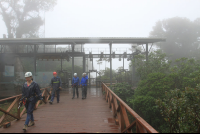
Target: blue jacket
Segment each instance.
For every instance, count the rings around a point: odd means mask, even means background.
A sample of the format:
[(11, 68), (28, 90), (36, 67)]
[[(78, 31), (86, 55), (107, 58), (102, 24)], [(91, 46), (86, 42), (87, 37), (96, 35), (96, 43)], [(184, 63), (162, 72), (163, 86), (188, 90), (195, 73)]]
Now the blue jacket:
[(24, 98), (28, 98), (28, 101), (33, 102), (37, 102), (36, 94), (37, 96), (38, 94), (38, 98), (41, 99), (42, 98), (42, 94), (40, 90), (39, 85), (35, 82), (34, 81), (28, 86), (27, 87), (27, 83), (26, 81), (22, 87), (22, 98), (20, 99)]
[(81, 82), (82, 87), (83, 86), (87, 86), (87, 84), (88, 76), (84, 76), (86, 77), (82, 77)]
[(62, 83), (61, 82), (61, 78), (57, 76), (58, 77), (53, 77), (51, 80), (51, 86), (54, 90), (58, 90), (59, 88), (60, 86), (61, 88)]
[(79, 85), (80, 84), (79, 79), (78, 77), (74, 78), (76, 77), (73, 77), (72, 82), (73, 85)]

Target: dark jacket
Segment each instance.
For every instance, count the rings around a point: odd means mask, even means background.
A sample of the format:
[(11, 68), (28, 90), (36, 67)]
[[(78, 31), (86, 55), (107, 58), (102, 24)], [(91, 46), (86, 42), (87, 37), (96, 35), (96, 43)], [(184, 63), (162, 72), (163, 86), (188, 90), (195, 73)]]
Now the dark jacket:
[[(37, 98), (41, 100), (42, 98), (42, 94), (40, 90), (39, 85), (35, 82), (34, 81), (30, 84), (32, 85), (27, 86), (27, 82), (26, 81), (22, 87), (22, 98), (20, 99), (27, 98), (27, 101), (33, 102), (32, 101), (36, 102), (37, 100)], [(38, 96), (36, 99), (36, 94)]]
[(62, 83), (61, 82), (61, 78), (57, 76), (58, 77), (53, 77), (51, 80), (51, 86), (54, 90), (58, 90), (59, 88), (60, 86), (61, 88)]

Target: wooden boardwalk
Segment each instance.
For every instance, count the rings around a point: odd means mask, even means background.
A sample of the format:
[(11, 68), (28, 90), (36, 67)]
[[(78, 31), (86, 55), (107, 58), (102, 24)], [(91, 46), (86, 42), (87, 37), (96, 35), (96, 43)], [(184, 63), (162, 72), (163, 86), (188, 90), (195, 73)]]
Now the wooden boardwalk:
[[(27, 133), (82, 133), (118, 133), (120, 132), (118, 124), (116, 125), (113, 117), (112, 112), (109, 108), (108, 104), (103, 97), (102, 90), (98, 88), (94, 88), (88, 89), (87, 99), (83, 100), (81, 98), (82, 93), (79, 87), (79, 98), (72, 99), (72, 89), (68, 89), (61, 91), (60, 103), (57, 103), (55, 98), (53, 105), (47, 104), (42, 105), (38, 107), (38, 109), (34, 111), (35, 125), (36, 126), (28, 127)], [(23, 132), (22, 128), (24, 124), (26, 117), (26, 113), (21, 120), (12, 122), (11, 127), (7, 128), (1, 128), (0, 133), (21, 133)]]

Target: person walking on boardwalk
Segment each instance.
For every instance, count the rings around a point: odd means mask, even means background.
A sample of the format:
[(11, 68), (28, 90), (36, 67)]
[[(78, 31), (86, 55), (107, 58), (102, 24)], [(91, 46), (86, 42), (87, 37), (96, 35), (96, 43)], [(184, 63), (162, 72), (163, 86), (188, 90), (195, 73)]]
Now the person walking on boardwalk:
[[(34, 122), (33, 111), (36, 103), (38, 99), (41, 100), (43, 100), (42, 94), (40, 90), (39, 86), (34, 80), (33, 82), (32, 73), (30, 72), (26, 72), (25, 75), (26, 82), (23, 84), (22, 89), (22, 98), (20, 99), (20, 103), (25, 102), (26, 102), (25, 105), (27, 112), (27, 116), (23, 129), (25, 132), (27, 129), (27, 127), (30, 127), (34, 125), (35, 124)], [(36, 96), (37, 94), (37, 98)]]
[(79, 83), (79, 78), (77, 77), (77, 73), (74, 73), (74, 76), (72, 80), (73, 94), (73, 95), (72, 99), (74, 99), (75, 95), (75, 91), (76, 89), (77, 99), (79, 96), (78, 88), (80, 81)]
[(81, 80), (82, 92), (82, 99), (86, 99), (87, 95), (87, 87), (88, 75), (87, 77), (86, 73), (83, 73), (82, 77), (83, 76)]
[(54, 76), (51, 80), (51, 84), (52, 90), (51, 99), (49, 103), (52, 104), (55, 96), (55, 92), (57, 95), (57, 103), (59, 103), (60, 96), (61, 82), (61, 78), (57, 76), (57, 72), (53, 72), (53, 76)]

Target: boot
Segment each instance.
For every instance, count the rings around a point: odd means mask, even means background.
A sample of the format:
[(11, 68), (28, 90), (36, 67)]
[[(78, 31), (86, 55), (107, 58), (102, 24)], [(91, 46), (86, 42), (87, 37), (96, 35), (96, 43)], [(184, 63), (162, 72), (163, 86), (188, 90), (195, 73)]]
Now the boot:
[(51, 104), (52, 104), (52, 101), (48, 102)]
[(30, 127), (35, 125), (34, 121), (30, 121), (29, 125), (27, 126)]
[(28, 127), (27, 125), (24, 125), (23, 130), (26, 131)]

